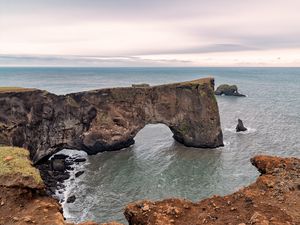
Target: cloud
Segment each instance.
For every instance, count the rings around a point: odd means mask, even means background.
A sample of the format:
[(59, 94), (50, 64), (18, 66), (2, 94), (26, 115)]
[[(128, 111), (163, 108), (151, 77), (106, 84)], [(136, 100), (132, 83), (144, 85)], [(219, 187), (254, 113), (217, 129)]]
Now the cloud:
[[(140, 0), (64, 0), (43, 0), (39, 1), (33, 0), (22, 1), (16, 0), (0, 0), (0, 54), (7, 55), (38, 56), (46, 56), (43, 59), (30, 59), (30, 63), (35, 62), (42, 63), (56, 63), (71, 64), (80, 58), (65, 59), (65, 56), (81, 56), (80, 60), (81, 64), (109, 64), (134, 65), (163, 64), (165, 58), (174, 59), (174, 65), (196, 62), (199, 58), (211, 58), (214, 53), (221, 55), (226, 54), (253, 52), (258, 58), (263, 51), (279, 51), (288, 49), (291, 51), (300, 47), (300, 32), (299, 28), (300, 16), (298, 12), (300, 5), (299, 0), (255, 0), (251, 1), (229, 0), (225, 1), (215, 0), (208, 1), (200, 0), (183, 1), (179, 0), (154, 0), (150, 1)], [(158, 55), (158, 62), (151, 62), (149, 55)], [(100, 59), (85, 59), (84, 56), (103, 57)], [(19, 63), (26, 64), (22, 57), (17, 59)], [(190, 58), (191, 55), (197, 55), (195, 59)], [(171, 55), (168, 57), (162, 58), (161, 55)], [(103, 59), (104, 55), (111, 59)], [(140, 60), (148, 58), (147, 62)], [(168, 66), (173, 61), (167, 61)], [(126, 58), (119, 59), (118, 55)], [(46, 55), (50, 56), (47, 62)], [(12, 63), (12, 59), (8, 62)]]
[(82, 56), (36, 56), (14, 55), (0, 55), (0, 66), (54, 66), (72, 66), (76, 65), (77, 67), (84, 66), (106, 67), (113, 66), (159, 66), (182, 65), (192, 63), (188, 60), (168, 59), (145, 59), (138, 57), (123, 56), (109, 57)]

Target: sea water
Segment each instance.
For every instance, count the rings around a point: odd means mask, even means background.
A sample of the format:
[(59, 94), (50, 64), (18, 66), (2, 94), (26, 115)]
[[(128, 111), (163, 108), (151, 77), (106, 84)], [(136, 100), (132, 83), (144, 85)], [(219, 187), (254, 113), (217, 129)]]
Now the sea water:
[[(185, 147), (173, 140), (171, 131), (163, 124), (150, 124), (140, 131), (135, 138), (136, 143), (131, 147), (115, 152), (107, 152), (87, 157), (87, 161), (76, 168), (76, 170), (85, 170), (84, 174), (78, 178), (66, 181), (67, 189), (64, 193), (65, 197), (76, 195), (76, 202), (63, 205), (66, 218), (76, 222), (87, 220), (102, 222), (113, 220), (124, 222), (123, 209), (130, 202), (143, 199), (157, 200), (162, 198), (179, 197), (197, 201), (215, 194), (222, 195), (229, 194), (254, 181), (259, 174), (249, 161), (254, 155), (263, 154), (286, 156), (300, 156), (300, 68), (0, 68), (0, 86), (12, 86), (33, 87), (46, 90), (58, 94), (63, 94), (107, 87), (130, 86), (134, 83), (148, 83), (152, 85), (173, 82), (185, 81), (210, 76), (214, 76), (216, 86), (223, 83), (234, 84), (238, 86), (241, 93), (246, 94), (247, 98), (222, 96), (217, 96), (220, 113), (225, 146), (217, 149), (199, 149)], [(249, 131), (242, 133), (236, 133), (235, 128), (238, 118), (242, 119)]]

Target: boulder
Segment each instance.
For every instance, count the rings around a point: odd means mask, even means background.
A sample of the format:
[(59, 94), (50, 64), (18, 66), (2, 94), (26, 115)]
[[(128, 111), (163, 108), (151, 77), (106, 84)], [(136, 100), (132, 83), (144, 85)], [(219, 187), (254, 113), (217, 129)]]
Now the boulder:
[(238, 89), (236, 85), (233, 85), (223, 84), (219, 86), (218, 87), (215, 92), (216, 95), (222, 95), (231, 96), (246, 97), (246, 96), (238, 92)]
[(76, 199), (76, 196), (75, 195), (71, 195), (71, 196), (67, 198), (67, 203), (74, 203)]
[(81, 176), (84, 172), (85, 171), (79, 171), (75, 173), (75, 177), (77, 177)]
[(238, 119), (238, 123), (236, 127), (236, 132), (246, 131), (247, 129), (243, 124), (242, 120), (240, 119)]
[(65, 160), (63, 159), (53, 159), (52, 158), (51, 163), (52, 170), (57, 171), (63, 172), (65, 169)]
[(86, 158), (78, 158), (74, 159), (74, 162), (85, 162), (86, 160)]

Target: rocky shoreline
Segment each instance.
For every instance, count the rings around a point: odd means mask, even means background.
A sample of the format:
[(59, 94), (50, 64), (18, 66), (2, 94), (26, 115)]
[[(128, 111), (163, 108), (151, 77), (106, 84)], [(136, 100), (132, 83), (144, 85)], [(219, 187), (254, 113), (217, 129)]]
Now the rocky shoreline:
[(229, 225), (300, 225), (300, 159), (296, 158), (283, 158), (271, 156), (257, 156), (251, 159), (251, 163), (258, 169), (261, 174), (254, 183), (247, 187), (241, 189), (233, 194), (222, 197), (220, 196), (215, 196), (203, 200), (199, 202), (193, 202), (182, 199), (168, 199), (154, 202), (150, 201), (142, 201), (130, 204), (126, 208), (124, 213), (130, 225), (192, 225), (200, 224)]
[[(240, 225), (296, 225), (300, 224), (300, 159), (296, 158), (285, 158), (270, 156), (257, 156), (251, 159), (251, 163), (258, 169), (261, 174), (254, 183), (232, 194), (223, 197), (219, 196), (215, 196), (203, 200), (199, 202), (193, 202), (182, 199), (168, 199), (156, 202), (145, 200), (129, 204), (125, 208), (124, 214), (130, 225), (189, 225), (193, 224)], [(62, 209), (58, 201), (48, 195), (51, 187), (46, 188), (39, 175), (38, 171), (30, 164), (27, 151), (23, 149), (8, 148), (0, 148), (0, 160), (2, 168), (0, 175), (0, 225), (15, 224), (26, 225), (30, 224), (53, 225), (75, 225), (65, 221), (63, 217)], [(53, 168), (58, 169), (63, 166), (70, 167), (66, 156), (62, 155), (58, 155), (49, 161)], [(11, 166), (22, 166), (22, 171), (30, 171), (30, 173), (21, 172), (11, 172)], [(97, 223), (91, 222), (85, 222), (80, 225), (97, 225)], [(102, 224), (105, 225), (121, 225), (116, 222)], [(53, 171), (42, 168), (41, 173)], [(63, 165), (54, 161), (65, 160)], [(46, 184), (51, 184), (53, 188), (52, 181), (46, 181)]]
[[(64, 181), (70, 179), (70, 172), (74, 170), (74, 166), (82, 163), (86, 161), (86, 158), (84, 158), (75, 154), (75, 155), (55, 154), (51, 159), (45, 160), (37, 165), (36, 166), (39, 170), (42, 178), (46, 186), (46, 190), (47, 194), (55, 198), (57, 198), (56, 192), (58, 191), (60, 195), (64, 192), (65, 188)], [(68, 203), (72, 203), (76, 200), (76, 196), (72, 195), (67, 199), (58, 199), (60, 202), (65, 201)], [(81, 170), (82, 171), (77, 171), (74, 175), (75, 179), (81, 176), (85, 172)]]

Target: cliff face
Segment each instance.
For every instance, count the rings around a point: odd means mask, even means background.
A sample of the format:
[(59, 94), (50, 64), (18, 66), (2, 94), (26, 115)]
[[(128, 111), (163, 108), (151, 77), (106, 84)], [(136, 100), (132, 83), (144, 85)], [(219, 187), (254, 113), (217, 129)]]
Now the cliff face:
[(219, 196), (214, 196), (196, 203), (181, 199), (168, 199), (156, 202), (148, 201), (142, 201), (130, 204), (125, 208), (125, 215), (130, 225), (189, 225), (193, 224), (236, 225), (296, 225), (300, 224), (300, 159), (294, 158), (283, 158), (268, 156), (257, 156), (251, 159), (252, 164), (255, 165), (262, 174), (253, 184), (234, 193), (223, 197)]
[(24, 147), (30, 150), (31, 159), (36, 162), (64, 148), (84, 150), (89, 154), (94, 154), (102, 151), (117, 150), (129, 146), (134, 143), (133, 139), (139, 130), (149, 123), (162, 123), (167, 125), (173, 133), (176, 140), (187, 146), (212, 148), (223, 146), (223, 140), (217, 103), (214, 96), (214, 81), (211, 77), (188, 82), (148, 87), (111, 88), (70, 94), (59, 96), (41, 90), (31, 89), (19, 91), (17, 89), (0, 91), (0, 144)]

